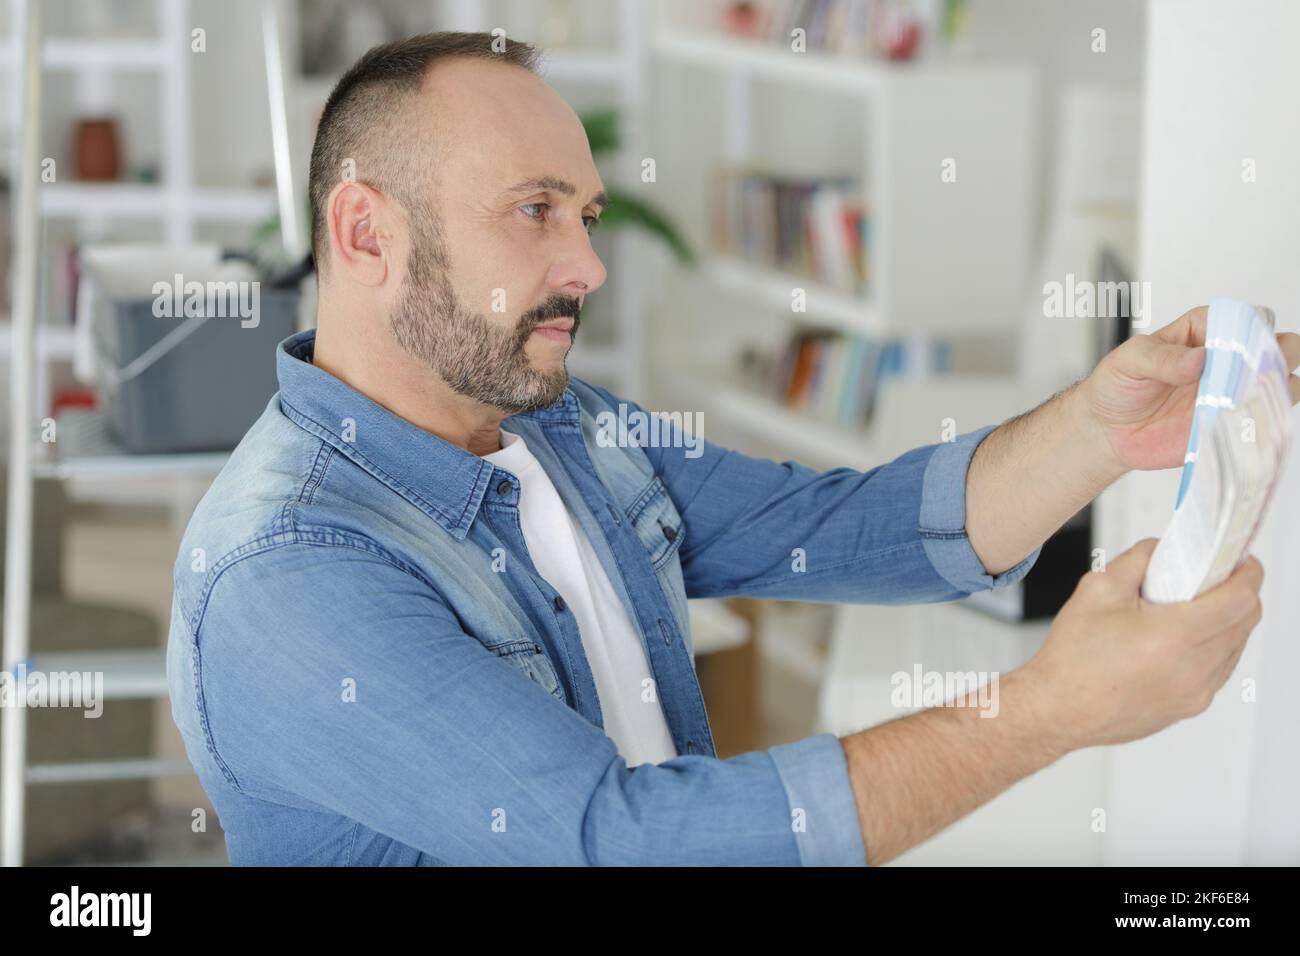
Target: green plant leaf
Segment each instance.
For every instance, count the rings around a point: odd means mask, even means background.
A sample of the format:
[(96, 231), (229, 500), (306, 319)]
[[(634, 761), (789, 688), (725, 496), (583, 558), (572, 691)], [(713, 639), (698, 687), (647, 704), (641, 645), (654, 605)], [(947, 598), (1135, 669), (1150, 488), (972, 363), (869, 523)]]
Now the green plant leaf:
[(581, 118), (593, 157), (618, 150), (621, 140), (619, 115), (617, 110), (609, 109), (591, 112)]
[(667, 217), (650, 204), (643, 201), (622, 190), (615, 188), (608, 190), (610, 204), (601, 217), (601, 229), (629, 225), (636, 226), (663, 240), (683, 265), (693, 265), (697, 257), (685, 239)]

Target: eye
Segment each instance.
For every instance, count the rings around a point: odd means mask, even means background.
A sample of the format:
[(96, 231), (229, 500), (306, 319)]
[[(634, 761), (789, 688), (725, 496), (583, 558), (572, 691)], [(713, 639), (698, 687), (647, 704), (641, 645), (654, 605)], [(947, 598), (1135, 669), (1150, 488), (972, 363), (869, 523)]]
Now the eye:
[[(534, 221), (541, 222), (546, 219), (546, 212), (550, 207), (548, 203), (528, 203), (517, 207), (525, 216)], [(599, 224), (599, 216), (583, 216), (584, 229), (590, 234)]]

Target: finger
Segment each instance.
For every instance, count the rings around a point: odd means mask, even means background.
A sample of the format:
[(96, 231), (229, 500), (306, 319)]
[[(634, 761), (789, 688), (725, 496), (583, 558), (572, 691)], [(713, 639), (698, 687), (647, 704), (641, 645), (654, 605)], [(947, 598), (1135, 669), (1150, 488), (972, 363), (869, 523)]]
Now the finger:
[(1235, 645), (1234, 650), (1229, 654), (1227, 659), (1216, 672), (1213, 685), (1216, 689), (1220, 688), (1229, 680), (1236, 669), (1247, 645), (1250, 631), (1247, 631)]
[(1228, 579), (1191, 601), (1177, 605), (1179, 612), (1188, 619), (1189, 625), (1197, 632), (1214, 636), (1230, 628), (1257, 611), (1259, 601), (1258, 597), (1264, 574), (1262, 565), (1256, 558), (1250, 557)]
[(1218, 661), (1208, 673), (1207, 684), (1214, 697), (1230, 679), (1238, 666), (1256, 622), (1249, 621), (1231, 629), (1224, 635), (1223, 646)]
[(1262, 605), (1257, 605), (1256, 610), (1217, 636), (1205, 646), (1207, 650), (1214, 649), (1217, 659), (1215, 670), (1223, 673), (1225, 678), (1231, 670), (1230, 664), (1233, 657), (1238, 656), (1262, 618)]
[(1123, 371), (1127, 374), (1172, 385), (1190, 384), (1198, 379), (1204, 366), (1206, 349), (1202, 346), (1191, 347), (1161, 340), (1153, 336), (1146, 336), (1139, 339), (1130, 340), (1129, 352), (1123, 365)]
[(1292, 405), (1300, 403), (1300, 377), (1294, 374), (1288, 375), (1288, 387)]
[(1248, 644), (1250, 633), (1253, 633), (1253, 628), (1252, 631), (1248, 631), (1236, 648), (1225, 663), (1221, 673), (1221, 682), (1225, 681), (1230, 678), (1237, 667), (1244, 652)]
[(1300, 336), (1295, 333), (1287, 332), (1276, 335), (1277, 343), (1285, 359), (1287, 369), (1294, 372), (1300, 364)]
[(1155, 538), (1146, 538), (1137, 542), (1129, 549), (1107, 563), (1104, 572), (1092, 572), (1105, 574), (1110, 582), (1125, 593), (1132, 592), (1135, 596), (1139, 589), (1152, 555), (1159, 540)]
[(1208, 305), (1193, 308), (1173, 322), (1152, 333), (1150, 337), (1169, 343), (1192, 347), (1204, 345), (1208, 316)]

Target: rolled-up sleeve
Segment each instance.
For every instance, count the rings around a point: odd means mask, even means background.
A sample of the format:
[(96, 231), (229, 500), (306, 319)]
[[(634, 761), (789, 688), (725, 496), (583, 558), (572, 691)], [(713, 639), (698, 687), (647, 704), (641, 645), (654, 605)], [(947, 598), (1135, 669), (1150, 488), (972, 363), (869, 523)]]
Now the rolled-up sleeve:
[(1041, 545), (1015, 566), (995, 576), (989, 574), (971, 545), (966, 529), (966, 484), (970, 463), (977, 447), (998, 426), (986, 426), (936, 446), (925, 468), (920, 509), (919, 532), (927, 555), (935, 570), (957, 590), (970, 593), (1010, 585), (1022, 579), (1034, 565), (1041, 551)]
[(801, 861), (806, 866), (865, 866), (867, 862), (854, 793), (850, 781), (843, 746), (835, 734), (823, 733), (796, 742), (771, 748), (769, 752), (777, 767), (788, 798)]

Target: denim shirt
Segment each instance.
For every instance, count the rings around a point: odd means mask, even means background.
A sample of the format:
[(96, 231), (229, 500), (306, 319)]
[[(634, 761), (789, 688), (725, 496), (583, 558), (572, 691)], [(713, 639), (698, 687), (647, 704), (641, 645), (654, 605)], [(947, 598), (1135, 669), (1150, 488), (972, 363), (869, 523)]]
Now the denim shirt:
[(830, 733), (721, 760), (717, 757), (694, 665), (686, 598), (744, 596), (824, 602), (904, 603), (948, 600), (1022, 579), (1039, 552), (998, 577), (987, 574), (964, 533), (965, 483), (969, 459), (991, 426), (912, 451), (867, 472), (756, 459), (706, 442), (691, 449), (632, 433), (635, 442), (611, 443), (608, 414), (645, 410), (577, 378), (549, 408), (508, 417), (502, 426), (524, 438), (592, 543), (635, 621), (679, 757), (630, 769), (603, 730), (601, 705), (571, 610), (536, 570), (521, 533), (517, 476), (400, 418), (311, 363), (316, 333), (291, 335), (276, 350), (279, 390), (234, 452), (191, 518), (175, 564), (167, 669), (173, 717), (225, 833), (230, 860), (237, 865), (684, 865), (864, 865), (867, 858), (841, 743)]

